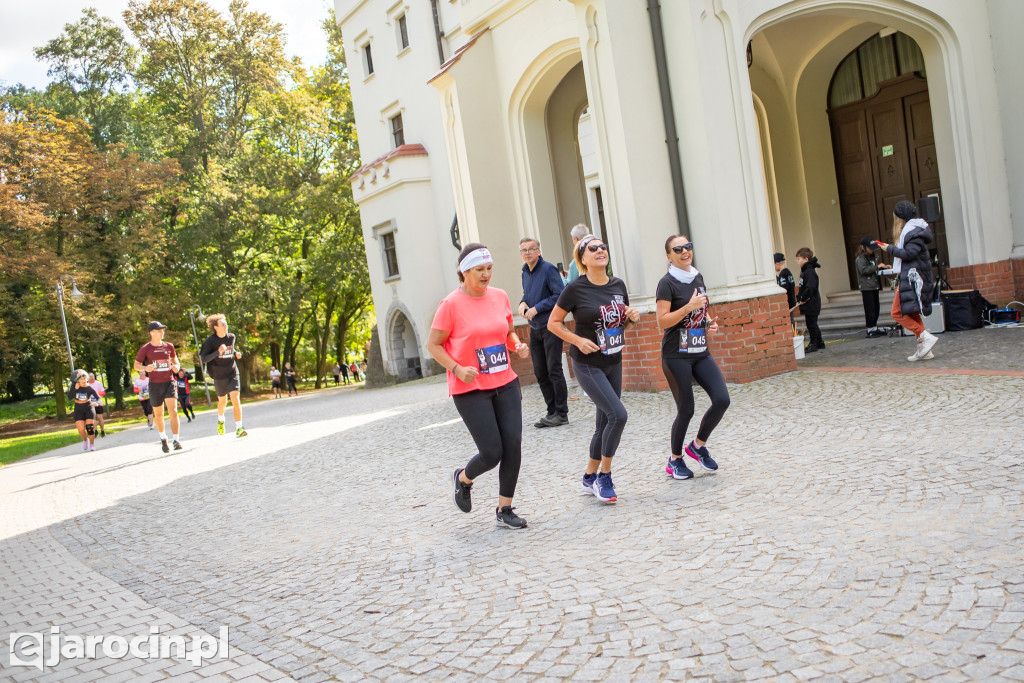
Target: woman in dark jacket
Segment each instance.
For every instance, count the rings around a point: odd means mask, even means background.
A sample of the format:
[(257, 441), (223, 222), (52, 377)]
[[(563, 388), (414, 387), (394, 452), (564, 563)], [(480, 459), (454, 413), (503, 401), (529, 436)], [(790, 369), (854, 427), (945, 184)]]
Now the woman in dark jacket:
[(868, 338), (884, 336), (885, 332), (877, 327), (877, 321), (880, 313), (879, 292), (881, 285), (878, 271), (889, 267), (885, 264), (878, 262), (874, 254), (875, 245), (870, 237), (866, 236), (861, 239), (854, 265), (858, 275), (858, 285), (862, 295)]
[(897, 203), (894, 209), (893, 237), (895, 244), (881, 244), (882, 249), (894, 257), (893, 269), (898, 275), (898, 285), (891, 313), (894, 320), (917, 338), (917, 349), (907, 360), (912, 362), (934, 358), (931, 351), (937, 341), (936, 337), (925, 330), (922, 316), (930, 315), (934, 285), (928, 244), (934, 239), (932, 233), (925, 221), (916, 217), (916, 209), (913, 203), (904, 200)]

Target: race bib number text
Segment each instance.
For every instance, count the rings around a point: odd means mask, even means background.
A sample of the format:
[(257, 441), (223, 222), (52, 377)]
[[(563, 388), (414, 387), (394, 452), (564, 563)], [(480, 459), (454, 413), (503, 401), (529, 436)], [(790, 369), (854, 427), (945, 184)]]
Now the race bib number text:
[(501, 372), (509, 368), (509, 362), (508, 351), (504, 344), (501, 344), (476, 350), (478, 363), (478, 367), (481, 374), (491, 374)]

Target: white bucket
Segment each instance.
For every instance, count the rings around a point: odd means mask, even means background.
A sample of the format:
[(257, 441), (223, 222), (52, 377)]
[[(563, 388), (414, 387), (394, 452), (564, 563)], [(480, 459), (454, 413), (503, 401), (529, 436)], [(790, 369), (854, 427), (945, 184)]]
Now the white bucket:
[(804, 343), (804, 337), (801, 335), (793, 338), (794, 349), (795, 357), (798, 360), (805, 358)]

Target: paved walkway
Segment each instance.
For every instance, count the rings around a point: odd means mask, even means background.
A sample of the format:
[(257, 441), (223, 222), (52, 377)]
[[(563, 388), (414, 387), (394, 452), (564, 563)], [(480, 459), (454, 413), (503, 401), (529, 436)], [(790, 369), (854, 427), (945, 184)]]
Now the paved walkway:
[[(523, 532), (493, 527), (496, 476), (490, 472), (474, 487), (474, 513), (460, 514), (449, 499), (448, 478), (472, 450), (469, 437), (437, 379), (380, 391), (342, 390), (252, 405), (247, 411), (248, 438), (215, 437), (212, 414), (184, 427), (190, 449), (164, 456), (144, 428), (101, 440), (102, 450), (86, 454), (72, 447), (0, 469), (0, 639), (12, 631), (44, 632), (58, 624), (66, 634), (144, 635), (152, 625), (182, 633), (230, 631), (231, 657), (196, 668), (176, 660), (70, 660), (54, 671), (11, 667), (6, 646), (0, 649), (0, 679), (25, 680), (406, 680), (426, 678), (544, 680), (1024, 680), (1024, 425), (1024, 378), (1008, 377), (800, 372), (731, 389), (733, 404), (711, 444), (722, 470), (675, 482), (662, 472), (672, 408), (666, 394), (628, 394), (629, 421), (616, 462), (617, 505), (605, 506), (577, 491), (594, 408), (574, 390), (568, 427), (525, 431), (524, 466), (515, 504), (531, 526)], [(542, 410), (537, 388), (524, 390), (527, 423)]]
[(1024, 324), (988, 326), (980, 329), (939, 334), (933, 353), (936, 358), (928, 361), (909, 363), (906, 359), (915, 349), (915, 340), (910, 335), (866, 339), (863, 333), (829, 336), (826, 340), (826, 351), (806, 355), (797, 365), (802, 369), (817, 368), (850, 367), (926, 372), (950, 370), (1006, 374), (1024, 374)]

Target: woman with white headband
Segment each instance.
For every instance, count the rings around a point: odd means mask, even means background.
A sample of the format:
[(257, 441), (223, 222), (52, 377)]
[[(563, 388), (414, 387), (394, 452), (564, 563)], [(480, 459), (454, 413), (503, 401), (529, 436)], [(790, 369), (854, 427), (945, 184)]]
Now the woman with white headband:
[(496, 518), (499, 526), (517, 529), (526, 528), (527, 521), (515, 514), (511, 505), (520, 469), (522, 436), (522, 396), (518, 377), (511, 367), (510, 352), (517, 352), (522, 359), (529, 355), (529, 348), (514, 332), (511, 306), (506, 291), (488, 286), (492, 274), (493, 262), (490, 252), (481, 243), (470, 243), (463, 248), (458, 258), (458, 278), (462, 284), (439, 303), (426, 345), (433, 358), (446, 369), (449, 392), (479, 451), (464, 468), (455, 469), (453, 477), (453, 499), (461, 511), (470, 513), (472, 481), (495, 467), (499, 468), (499, 494)]
[[(627, 420), (627, 412), (621, 400), (622, 374), (622, 351), (625, 345), (624, 329), (639, 320), (639, 311), (630, 306), (626, 286), (622, 280), (608, 275), (609, 254), (607, 245), (595, 235), (586, 235), (576, 245), (574, 257), (581, 276), (565, 287), (549, 317), (548, 330), (572, 345), (570, 352), (577, 381), (596, 406), (596, 428), (590, 443), (588, 464), (582, 479), (582, 491), (593, 494), (601, 502), (614, 503), (617, 499), (611, 475), (611, 464)], [(569, 331), (563, 320), (571, 311), (575, 321), (575, 332)]]

